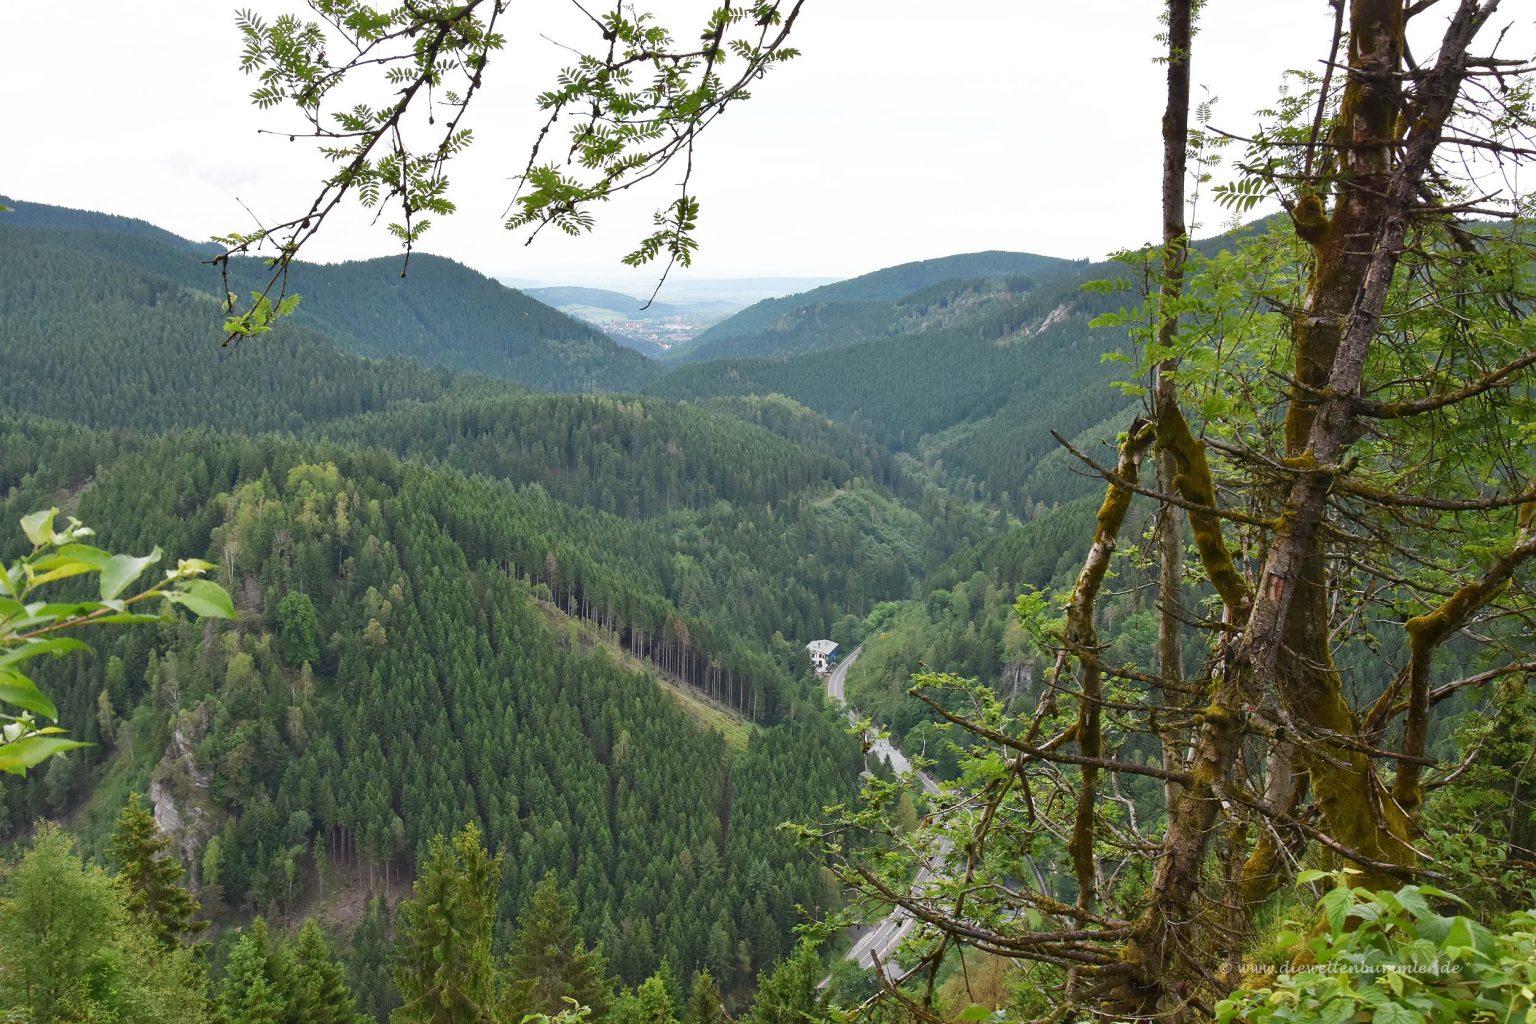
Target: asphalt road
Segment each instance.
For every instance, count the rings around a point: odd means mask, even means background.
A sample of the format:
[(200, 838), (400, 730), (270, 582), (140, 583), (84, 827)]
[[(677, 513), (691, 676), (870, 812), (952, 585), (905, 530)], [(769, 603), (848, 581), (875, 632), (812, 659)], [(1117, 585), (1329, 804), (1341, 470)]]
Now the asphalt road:
[[(915, 925), (915, 921), (905, 910), (897, 909), (877, 924), (860, 934), (845, 957), (857, 962), (861, 968), (872, 969), (877, 955), (881, 963), (889, 966), (896, 947)], [(861, 644), (836, 666), (826, 679), (827, 695), (846, 706), (845, 687), (846, 673), (863, 651)], [(884, 761), (899, 774), (912, 770), (909, 760), (886, 739), (882, 738), (871, 743), (870, 752)], [(926, 793), (936, 795), (939, 787), (927, 773), (918, 772), (917, 777)], [(919, 869), (913, 883), (914, 888), (920, 887), (933, 876), (930, 866)], [(850, 708), (846, 711), (851, 724), (859, 720), (856, 712)], [(941, 858), (949, 853), (947, 847), (940, 851)]]

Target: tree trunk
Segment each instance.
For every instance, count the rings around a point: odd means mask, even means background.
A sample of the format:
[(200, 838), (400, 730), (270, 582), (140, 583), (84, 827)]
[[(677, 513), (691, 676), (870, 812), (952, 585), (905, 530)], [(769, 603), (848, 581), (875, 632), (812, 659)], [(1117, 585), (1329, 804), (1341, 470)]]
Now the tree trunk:
[[(1183, 950), (1195, 949), (1198, 890), (1226, 784), (1239, 755), (1245, 706), (1275, 698), (1309, 736), (1299, 738), (1297, 762), (1305, 770), (1328, 835), (1361, 859), (1359, 885), (1393, 886), (1414, 855), (1406, 841), (1407, 817), (1381, 785), (1367, 757), (1346, 743), (1359, 732), (1329, 650), (1329, 588), (1322, 526), (1329, 491), (1347, 448), (1359, 437), (1354, 401), (1405, 237), (1409, 214), (1459, 90), (1470, 40), (1497, 4), (1462, 0), (1446, 31), (1436, 66), (1417, 91), (1424, 98), (1405, 137), (1399, 137), (1404, 14), (1400, 0), (1353, 0), (1349, 15), (1349, 70), (1334, 141), (1341, 180), (1331, 218), (1316, 196), (1303, 195), (1294, 212), (1298, 233), (1314, 247), (1315, 262), (1304, 307), (1293, 316), (1294, 380), (1286, 421), (1287, 465), (1295, 472), (1261, 574), (1239, 643), (1218, 658), (1217, 686), (1197, 732), (1190, 791), (1174, 805), (1147, 907), (1125, 952), (1133, 975), (1115, 997), (1119, 1008), (1131, 1016), (1181, 1012), (1191, 971), (1179, 969)], [(1197, 545), (1220, 536), (1206, 537), (1192, 512)], [(1204, 461), (1202, 445), (1185, 449)]]

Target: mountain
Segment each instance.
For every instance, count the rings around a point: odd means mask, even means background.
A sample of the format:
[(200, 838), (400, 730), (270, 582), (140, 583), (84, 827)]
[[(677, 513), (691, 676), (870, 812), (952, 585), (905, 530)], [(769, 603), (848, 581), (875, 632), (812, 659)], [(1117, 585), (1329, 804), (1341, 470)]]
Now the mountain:
[(313, 320), (295, 320), (254, 341), (225, 348), (220, 342), (221, 307), (214, 297), (194, 285), (207, 286), (209, 270), (177, 250), (136, 237), (57, 233), (9, 227), (0, 219), (0, 364), (0, 406), (99, 427), (129, 427), (156, 430), (201, 426), (244, 431), (295, 430), (330, 419), (391, 407), (404, 400), (426, 401), (477, 382), (400, 359), (375, 361), (350, 352), (318, 330)]
[(399, 259), (385, 258), (332, 265), (307, 265), (294, 271), (290, 288), (305, 297), (300, 307), (315, 324), (350, 349), (371, 356), (403, 356), (429, 363), (505, 377), (536, 388), (566, 391), (633, 391), (657, 375), (657, 367), (642, 355), (615, 342), (596, 327), (562, 313), (451, 260), (420, 253), (411, 257), (409, 273), (401, 279)]
[[(1067, 500), (1093, 485), (1066, 471), (1035, 477), (1036, 466), (1058, 448), (1052, 429), (1070, 438), (1111, 420), (1128, 402), (1111, 384), (1122, 371), (1103, 362), (1101, 354), (1123, 342), (1123, 334), (1089, 329), (1091, 319), (1126, 304), (1126, 296), (1082, 290), (1085, 282), (1115, 276), (1113, 265), (1064, 264), (1070, 272), (1018, 292), (983, 282), (941, 282), (926, 293), (881, 303), (840, 304), (829, 309), (850, 311), (858, 322), (883, 324), (889, 332), (844, 344), (834, 347), (808, 347), (772, 358), (737, 357), (686, 363), (673, 369), (651, 387), (652, 392), (675, 398), (783, 394), (892, 448), (916, 456), (953, 491), (998, 503), (1018, 515), (1027, 515), (1037, 503)], [(826, 338), (812, 329), (829, 322), (830, 313), (807, 317), (810, 344)]]
[(734, 356), (781, 355), (796, 351), (832, 347), (888, 332), (892, 328), (884, 307), (948, 282), (972, 281), (1005, 283), (1016, 292), (1064, 271), (1074, 265), (1068, 261), (1033, 254), (990, 251), (921, 261), (887, 268), (797, 294), (763, 300), (703, 332), (689, 343), (670, 352), (671, 359), (697, 361)]
[[(350, 351), (373, 357), (403, 356), (424, 363), (488, 374), (551, 390), (635, 390), (657, 374), (656, 366), (639, 354), (617, 344), (593, 326), (567, 316), (456, 262), (427, 254), (415, 254), (403, 279), (400, 259), (392, 257), (330, 265), (298, 264), (292, 269), (287, 288), (303, 297), (297, 314), (276, 335), (301, 324), (323, 334)], [(93, 270), (66, 271), (66, 280), (97, 275), (139, 274), (142, 292), (193, 292), (215, 300), (225, 289), (217, 271), (204, 263), (208, 252), (142, 221), (25, 203), (11, 203), (16, 213), (0, 215), (0, 238), (7, 249), (23, 250), (59, 269), (72, 262)], [(229, 262), (229, 290), (241, 295), (265, 287), (268, 273), (261, 260), (240, 257)], [(197, 344), (218, 325), (217, 309), (207, 312), (208, 331), (199, 328)]]
[[(502, 864), (496, 929), (507, 932), (538, 881), (552, 871), (579, 908), (580, 930), (631, 986), (667, 962), (684, 978), (705, 967), (737, 1006), (763, 969), (792, 950), (801, 914), (837, 906), (819, 859), (775, 827), (853, 798), (863, 764), (858, 744), (822, 702), (802, 645), (842, 630), (992, 532), (992, 519), (914, 478), (886, 448), (783, 396), (715, 396), (689, 403), (653, 396), (539, 393), (508, 380), (428, 364), (439, 323), (396, 324), (403, 311), (461, 326), (520, 301), (558, 327), (563, 317), (445, 260), (412, 260), (419, 292), (379, 284), (370, 264), (297, 268), (302, 313), (271, 334), (224, 348), (205, 266), (175, 236), (0, 224), (0, 522), (55, 505), (90, 522), (110, 549), (206, 558), (236, 601), (236, 621), (101, 632), (90, 656), (52, 661), (37, 672), (69, 732), (93, 744), (0, 791), (0, 837), (15, 840), (40, 815), (68, 819), (84, 854), (99, 857), (127, 793), (150, 793), (218, 931), (267, 915), (284, 929), (310, 914), (345, 929), (396, 901), (419, 878), (433, 838), (475, 821)], [(536, 338), (546, 381), (571, 367), (552, 328)], [(358, 976), (386, 977), (384, 956), (361, 940), (354, 946)], [(0, 536), (0, 559), (24, 553), (15, 527)], [(366, 1005), (387, 1014), (388, 985), (371, 983)], [(255, 267), (236, 263), (233, 286), (248, 287)]]
[(557, 309), (573, 306), (587, 307), (622, 314), (625, 319), (661, 319), (686, 313), (685, 308), (662, 302), (653, 302), (648, 305), (641, 299), (622, 293), (604, 289), (576, 286), (526, 287), (523, 293)]
[(187, 248), (206, 256), (219, 253), (223, 249), (215, 243), (195, 243), (142, 220), (129, 217), (21, 201), (0, 196), (0, 206), (9, 207), (9, 212), (0, 213), (0, 224), (51, 231), (83, 232), (120, 235), (150, 240), (175, 248)]
[(686, 342), (708, 327), (742, 308), (744, 303), (710, 299), (679, 303), (646, 302), (628, 294), (601, 289), (571, 286), (529, 289), (528, 294), (572, 316), (598, 327), (618, 343), (653, 357), (659, 357), (676, 344)]

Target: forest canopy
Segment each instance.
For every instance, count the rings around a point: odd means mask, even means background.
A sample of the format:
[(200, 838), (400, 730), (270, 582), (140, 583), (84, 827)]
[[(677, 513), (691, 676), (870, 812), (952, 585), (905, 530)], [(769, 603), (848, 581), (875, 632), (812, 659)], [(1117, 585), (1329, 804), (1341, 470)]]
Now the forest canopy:
[[(1165, 3), (1160, 241), (1093, 266), (1016, 253), (957, 258), (960, 278), (914, 263), (748, 312), (669, 371), (455, 263), (412, 255), (432, 219), (453, 211), (446, 169), (471, 142), (463, 117), (506, 44), (503, 0), (374, 7), (356, 0), (312, 0), (308, 16), (238, 15), (256, 105), (296, 115), (335, 163), (306, 213), (204, 252), (150, 227), (34, 209), (32, 226), (0, 226), (0, 515), (23, 529), (0, 537), (0, 698), (10, 706), (0, 744), (0, 831), (14, 845), (0, 896), (0, 1003), (31, 1021), (133, 1020), (816, 1024), (821, 1021), (1455, 1021), (1536, 1018), (1536, 434), (1536, 265), (1520, 172), (1536, 154), (1532, 57), (1507, 54), (1498, 0), (1335, 0), (1333, 28), (1249, 129), (1219, 132), (1192, 93), (1201, 2)], [(682, 178), (629, 262), (688, 265), (696, 248), (692, 160), (699, 133), (786, 59), (800, 2), (716, 6), (696, 37), (625, 6), (590, 17), (601, 41), (537, 101), (570, 143), (563, 162), (535, 141), (507, 226), (584, 233), (601, 202), (672, 167)], [(310, 268), (296, 259), (336, 207), (388, 208), (410, 285), (377, 287), (370, 263)], [(1231, 231), (1196, 244), (1189, 211), (1197, 196), (1232, 215)], [(831, 637), (847, 654), (832, 680), (814, 671), (805, 644)], [(111, 622), (87, 650), (51, 634)], [(892, 773), (883, 729), (918, 769)], [(343, 108), (343, 88), (380, 90), (377, 102)]]

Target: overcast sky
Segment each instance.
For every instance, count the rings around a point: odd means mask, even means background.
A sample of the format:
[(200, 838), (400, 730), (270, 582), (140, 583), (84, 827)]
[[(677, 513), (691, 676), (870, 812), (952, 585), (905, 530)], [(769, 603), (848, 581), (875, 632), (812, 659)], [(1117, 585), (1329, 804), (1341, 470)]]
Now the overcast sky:
[[(751, 101), (733, 108), (702, 140), (694, 181), (702, 206), (701, 253), (691, 274), (698, 279), (760, 275), (847, 276), (910, 260), (992, 248), (1089, 258), (1157, 237), (1159, 141), (1163, 70), (1155, 64), (1158, 3), (1146, 0), (809, 0), (794, 37), (805, 54), (760, 82)], [(256, 133), (299, 126), (290, 114), (254, 111), (247, 98), (252, 82), (237, 71), (236, 6), (280, 13), (302, 5), (270, 0), (90, 0), (78, 5), (6, 3), (0, 10), (0, 84), (11, 99), (0, 123), (0, 192), (20, 199), (131, 214), (195, 239), (251, 226), (240, 200), (266, 221), (279, 221), (305, 208), (325, 167), (305, 145)], [(532, 97), (570, 56), (544, 37), (583, 43), (581, 24), (564, 0), (518, 0), (509, 15), (509, 46), (488, 68), (489, 87), (471, 117), (479, 141), (453, 173), (459, 212), (434, 226), (423, 246), (492, 274), (560, 283), (644, 284), (618, 263), (673, 192), (667, 173), (654, 189), (601, 209), (599, 231), (578, 241), (545, 233), (529, 248), (499, 225), (538, 118)], [(1319, 67), (1332, 21), (1325, 0), (1210, 2), (1195, 44), (1193, 80), (1219, 98), (1214, 123), (1235, 131), (1251, 129), (1255, 110), (1273, 101), (1286, 67)], [(331, 224), (307, 256), (331, 260), (395, 252), (384, 232), (354, 214)], [(697, 32), (709, 0), (660, 0), (646, 5), (682, 31)], [(1208, 203), (1201, 220), (1217, 229), (1223, 216)]]

